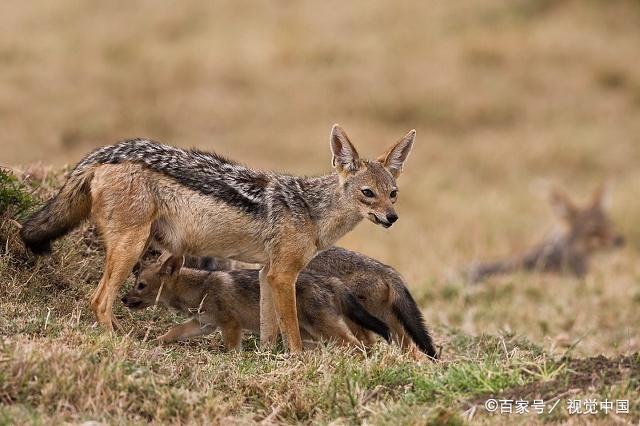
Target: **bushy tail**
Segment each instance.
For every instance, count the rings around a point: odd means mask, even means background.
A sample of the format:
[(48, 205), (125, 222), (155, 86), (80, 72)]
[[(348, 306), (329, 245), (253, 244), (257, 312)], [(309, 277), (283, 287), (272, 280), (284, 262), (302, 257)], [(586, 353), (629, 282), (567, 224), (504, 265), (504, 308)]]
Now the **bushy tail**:
[(381, 336), (388, 342), (390, 342), (390, 332), (388, 327), (385, 323), (369, 313), (362, 305), (352, 293), (348, 292), (344, 295), (344, 299), (343, 301), (345, 309), (345, 313), (348, 318), (355, 323), (368, 330), (372, 331)]
[(438, 356), (431, 337), (425, 325), (423, 316), (415, 301), (404, 284), (397, 283), (394, 287), (394, 294), (392, 297), (391, 309), (396, 319), (400, 322), (407, 333), (412, 339), (419, 349), (433, 359), (437, 359)]
[(20, 233), (25, 246), (36, 254), (48, 254), (51, 250), (51, 243), (69, 232), (88, 217), (91, 207), (90, 182), (93, 176), (93, 168), (88, 168), (84, 170), (74, 170), (68, 180), (56, 195), (47, 202), (45, 206), (31, 216), (24, 222)]

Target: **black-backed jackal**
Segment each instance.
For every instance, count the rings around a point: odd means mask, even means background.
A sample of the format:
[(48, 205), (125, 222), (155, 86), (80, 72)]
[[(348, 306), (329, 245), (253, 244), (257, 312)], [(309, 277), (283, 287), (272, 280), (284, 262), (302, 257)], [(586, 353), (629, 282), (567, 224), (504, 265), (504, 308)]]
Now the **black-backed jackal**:
[[(389, 327), (392, 339), (406, 350), (413, 351), (415, 346), (422, 352), (433, 359), (437, 359), (438, 355), (432, 339), (425, 325), (423, 316), (411, 294), (402, 275), (393, 268), (363, 254), (338, 247), (332, 247), (320, 253), (309, 262), (305, 271), (317, 272), (337, 278), (355, 295), (368, 312), (385, 322)], [(358, 336), (366, 342), (366, 337)]]
[[(317, 273), (339, 279), (368, 311), (388, 325), (392, 340), (408, 351), (415, 352), (415, 347), (431, 358), (436, 359), (438, 355), (432, 339), (425, 325), (423, 315), (409, 291), (404, 278), (393, 268), (363, 254), (335, 246), (316, 254), (303, 271)], [(248, 268), (256, 265), (234, 265), (217, 258), (199, 258), (187, 257), (187, 263), (191, 268), (214, 270), (229, 270), (235, 268)], [(355, 330), (357, 337), (366, 343), (372, 342), (368, 333), (359, 333)]]
[(49, 252), (51, 242), (67, 233), (88, 217), (94, 221), (105, 242), (106, 258), (103, 276), (91, 300), (91, 306), (101, 324), (108, 329), (113, 329), (112, 305), (122, 284), (147, 246), (152, 242), (174, 255), (215, 256), (264, 265), (260, 273), (261, 291), (261, 342), (270, 344), (276, 339), (279, 326), (292, 352), (302, 349), (296, 312), (295, 285), (297, 275), (317, 252), (330, 246), (365, 218), (385, 227), (391, 226), (398, 218), (394, 206), (398, 192), (396, 181), (413, 146), (415, 131), (409, 132), (377, 159), (372, 161), (361, 159), (343, 129), (335, 124), (330, 136), (334, 173), (318, 177), (299, 177), (251, 169), (215, 154), (194, 150), (185, 150), (142, 139), (129, 140), (93, 151), (77, 164), (59, 193), (24, 223), (21, 233), (24, 242), (35, 253)]
[(563, 221), (564, 229), (560, 232), (554, 233), (532, 248), (520, 255), (497, 261), (476, 263), (468, 267), (468, 277), (470, 282), (477, 282), (491, 275), (510, 273), (518, 270), (556, 272), (568, 272), (578, 277), (582, 277), (588, 272), (590, 256), (596, 251), (612, 247), (620, 247), (624, 245), (624, 237), (616, 231), (604, 206), (605, 190), (604, 186), (600, 186), (594, 192), (590, 201), (585, 206), (578, 206), (562, 190), (554, 189), (550, 195), (550, 201), (556, 215)]
[[(260, 332), (260, 287), (258, 270), (244, 269), (225, 271), (212, 271), (183, 268), (183, 257), (172, 256), (164, 261), (148, 265), (143, 264), (137, 274), (134, 286), (122, 300), (125, 305), (132, 309), (141, 309), (158, 303), (193, 316), (190, 320), (174, 327), (158, 339), (163, 342), (171, 342), (210, 333), (220, 328), (226, 349), (239, 350), (241, 343), (242, 330)], [(297, 314), (302, 337), (306, 340), (333, 340), (340, 344), (361, 346), (361, 342), (354, 336), (353, 331), (361, 334), (363, 330), (374, 332), (389, 340), (389, 329), (384, 323), (367, 312), (354, 295), (336, 278), (312, 272), (303, 272), (298, 275), (296, 288)]]

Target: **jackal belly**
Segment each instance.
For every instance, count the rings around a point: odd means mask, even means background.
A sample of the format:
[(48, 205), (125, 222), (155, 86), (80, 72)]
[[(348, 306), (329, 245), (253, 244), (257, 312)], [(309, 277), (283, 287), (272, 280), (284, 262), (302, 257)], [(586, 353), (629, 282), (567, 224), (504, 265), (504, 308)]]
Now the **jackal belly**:
[(159, 245), (171, 253), (198, 256), (216, 256), (254, 263), (262, 263), (266, 261), (264, 244), (258, 226), (238, 212), (214, 202), (206, 206), (195, 204), (185, 204), (181, 209), (169, 212), (160, 212), (152, 227), (152, 237)]
[(220, 200), (196, 192), (175, 183), (162, 180), (155, 182), (155, 191), (157, 199), (157, 213), (152, 228), (152, 238), (162, 247), (172, 253), (197, 256), (215, 256), (255, 263), (264, 263), (266, 259), (262, 223), (239, 209)]

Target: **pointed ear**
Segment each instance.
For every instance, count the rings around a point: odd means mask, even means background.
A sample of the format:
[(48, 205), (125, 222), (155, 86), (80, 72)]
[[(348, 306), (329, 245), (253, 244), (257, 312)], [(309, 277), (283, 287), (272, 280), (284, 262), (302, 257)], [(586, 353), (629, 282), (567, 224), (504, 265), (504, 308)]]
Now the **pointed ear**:
[(397, 179), (402, 172), (403, 166), (411, 151), (415, 139), (416, 131), (412, 130), (408, 133), (392, 146), (382, 155), (377, 160)]
[(352, 173), (358, 170), (361, 166), (361, 162), (358, 154), (355, 148), (350, 141), (346, 133), (338, 124), (334, 124), (331, 131), (330, 140), (330, 145), (333, 156), (332, 159), (332, 165), (336, 170), (340, 174)]
[(553, 209), (556, 215), (562, 219), (570, 223), (576, 218), (578, 211), (577, 207), (575, 205), (567, 195), (567, 194), (557, 188), (553, 188), (550, 194), (550, 202)]
[(137, 261), (132, 270), (133, 275), (137, 278), (139, 275), (142, 268), (142, 264), (141, 261)]
[(605, 183), (601, 183), (593, 192), (590, 204), (591, 208), (600, 208), (604, 209), (608, 208), (610, 199), (610, 191), (609, 186)]
[(178, 274), (184, 263), (184, 256), (171, 256), (167, 259), (166, 259), (160, 268), (159, 275), (166, 277), (174, 276)]

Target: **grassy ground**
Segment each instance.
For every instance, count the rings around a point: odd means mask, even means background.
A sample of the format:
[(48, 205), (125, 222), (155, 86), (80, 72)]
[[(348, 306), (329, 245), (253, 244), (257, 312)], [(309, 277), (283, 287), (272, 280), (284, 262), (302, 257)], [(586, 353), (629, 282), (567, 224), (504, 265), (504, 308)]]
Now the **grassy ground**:
[[(328, 132), (333, 121), (342, 123), (364, 156), (373, 156), (412, 127), (418, 129), (417, 143), (400, 181), (399, 222), (387, 231), (365, 222), (340, 243), (396, 266), (407, 278), (444, 354), (439, 366), (416, 364), (381, 345), (366, 360), (325, 351), (290, 360), (279, 354), (220, 355), (210, 349), (220, 344), (215, 338), (161, 349), (148, 340), (176, 318), (153, 311), (134, 317), (119, 311), (132, 335), (107, 337), (95, 329), (86, 302), (98, 279), (101, 262), (99, 245), (81, 230), (62, 242), (50, 260), (33, 260), (10, 237), (0, 248), (0, 420), (40, 418), (43, 422), (86, 419), (190, 421), (217, 414), (220, 419), (319, 422), (366, 420), (373, 423), (458, 419), (488, 393), (536, 389), (548, 399), (552, 393), (537, 382), (550, 382), (559, 393), (589, 388), (575, 395), (627, 395), (638, 404), (638, 378), (626, 368), (613, 385), (595, 375), (593, 386), (586, 386), (576, 361), (560, 361), (565, 353), (593, 363), (593, 372), (616, 370), (626, 357), (640, 351), (640, 227), (640, 118), (640, 6), (636, 0), (598, 1), (503, 0), (440, 2), (194, 2), (160, 6), (157, 2), (87, 4), (73, 0), (20, 2), (3, 5), (0, 17), (0, 72), (1, 165), (30, 170), (38, 203), (60, 182), (45, 170), (77, 161), (88, 150), (129, 136), (146, 136), (177, 145), (212, 149), (254, 166), (310, 174), (329, 171)], [(557, 183), (582, 200), (604, 179), (612, 186), (610, 214), (629, 243), (623, 250), (598, 256), (587, 278), (520, 274), (469, 288), (457, 273), (467, 262), (519, 252), (556, 225), (545, 198), (546, 188)], [(4, 237), (15, 234), (14, 218), (34, 207), (18, 193), (7, 194), (11, 206), (1, 225)], [(505, 419), (475, 411), (474, 420), (501, 423)], [(606, 369), (598, 361), (601, 354), (612, 360)]]
[[(640, 403), (640, 353), (615, 357), (575, 358), (574, 346), (562, 352), (546, 349), (512, 333), (467, 335), (461, 329), (440, 325), (432, 328), (442, 349), (441, 362), (418, 361), (381, 342), (367, 353), (346, 353), (331, 345), (293, 357), (276, 348), (272, 353), (259, 350), (255, 336), (246, 340), (242, 354), (223, 353), (219, 335), (163, 347), (152, 340), (180, 318), (157, 307), (135, 314), (118, 304), (115, 311), (124, 328), (119, 335), (109, 335), (97, 328), (87, 302), (99, 277), (103, 252), (99, 239), (86, 225), (59, 243), (52, 257), (36, 258), (26, 252), (17, 235), (19, 221), (56, 190), (60, 175), (41, 170), (41, 180), (20, 178), (2, 171), (0, 191), (0, 237), (4, 243), (0, 258), (0, 278), (3, 284), (0, 305), (0, 424), (80, 422), (90, 420), (114, 424), (147, 422), (186, 423), (232, 422), (301, 423), (462, 423), (466, 420), (486, 422), (516, 420), (525, 423), (572, 419), (567, 411), (565, 399), (630, 400), (630, 415), (615, 415), (615, 420), (637, 420)], [(491, 417), (483, 407), (488, 398), (550, 402), (545, 412), (506, 418)], [(611, 416), (599, 415), (588, 421), (611, 421)], [(551, 412), (552, 402), (560, 400), (563, 405)]]

